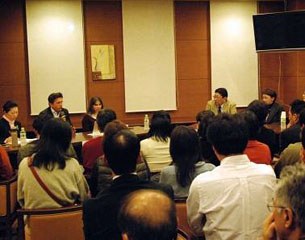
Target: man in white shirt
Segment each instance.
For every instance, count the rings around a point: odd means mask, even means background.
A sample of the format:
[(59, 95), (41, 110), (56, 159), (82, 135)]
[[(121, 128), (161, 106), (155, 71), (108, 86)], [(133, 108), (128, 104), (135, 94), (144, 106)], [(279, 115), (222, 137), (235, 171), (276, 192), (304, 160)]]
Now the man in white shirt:
[(238, 115), (220, 114), (208, 128), (207, 136), (212, 145), (216, 155), (220, 161), (220, 165), (213, 170), (202, 174), (195, 178), (190, 188), (189, 196), (187, 200), (187, 208), (188, 218), (190, 226), (197, 235), (205, 235), (206, 240), (213, 239), (238, 239), (242, 240), (249, 239), (257, 239), (261, 234), (261, 223), (268, 214), (267, 204), (271, 201), (276, 179), (272, 167), (262, 164), (257, 164), (250, 162), (249, 158), (243, 153), (248, 141), (247, 129), (244, 120)]

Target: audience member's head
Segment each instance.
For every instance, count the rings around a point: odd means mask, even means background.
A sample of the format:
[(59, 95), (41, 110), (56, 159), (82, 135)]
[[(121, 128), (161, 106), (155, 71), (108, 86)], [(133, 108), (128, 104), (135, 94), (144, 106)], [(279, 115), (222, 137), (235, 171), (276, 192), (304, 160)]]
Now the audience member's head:
[(176, 174), (177, 182), (183, 187), (188, 186), (194, 178), (195, 165), (201, 158), (200, 146), (199, 142), (199, 138), (195, 130), (190, 128), (186, 126), (176, 126), (171, 135), (170, 148), (170, 154), (176, 167)]
[(275, 198), (273, 203), (269, 207), (273, 209), (273, 214), (268, 217), (273, 218), (272, 225), (267, 222), (264, 223), (270, 226), (264, 226), (265, 234), (270, 236), (271, 232), (278, 237), (275, 239), (303, 239), (305, 232), (305, 207), (304, 209), (305, 201), (305, 166), (302, 164), (298, 164), (286, 167), (283, 170), (275, 192)]
[(251, 111), (245, 110), (247, 111), (245, 111), (239, 114), (243, 117), (243, 118), (245, 121), (248, 128), (249, 140), (254, 140), (258, 137), (257, 136), (259, 129), (259, 123), (257, 118), (255, 114)]
[(198, 124), (203, 120), (207, 118), (209, 116), (215, 116), (215, 115), (212, 111), (208, 110), (205, 110), (198, 112), (196, 116), (196, 121)]
[(299, 123), (303, 129), (304, 125), (305, 127), (305, 109), (304, 109), (300, 112), (299, 117)]
[(289, 115), (289, 124), (292, 125), (297, 124), (299, 121), (299, 117), (300, 113), (304, 108), (305, 110), (305, 102), (301, 100), (297, 99), (290, 104)]
[(262, 102), (258, 100), (254, 100), (248, 105), (247, 109), (248, 111), (252, 111), (256, 116), (258, 120), (260, 126), (263, 126), (268, 113), (268, 110), (265, 104)]
[(33, 121), (32, 126), (35, 132), (36, 136), (40, 136), (41, 134), (42, 128), (43, 130), (44, 123), (42, 119), (40, 118), (35, 118)]
[(275, 102), (277, 97), (277, 93), (273, 90), (269, 88), (267, 88), (262, 91), (262, 101), (267, 105), (271, 105)]
[(217, 88), (214, 93), (213, 97), (216, 104), (216, 105), (220, 106), (227, 101), (228, 95), (228, 93), (226, 89), (224, 88)]
[(207, 131), (207, 135), (208, 141), (212, 144), (216, 154), (220, 161), (224, 156), (243, 154), (247, 144), (248, 140), (248, 130), (245, 122), (239, 114), (232, 115), (224, 113), (215, 117), (214, 121), (210, 125)]
[(54, 111), (59, 112), (62, 110), (63, 102), (63, 94), (60, 92), (55, 92), (57, 93), (53, 93), (48, 96), (48, 101), (49, 105)]
[(301, 157), (301, 162), (305, 163), (305, 128), (303, 127), (301, 131), (301, 139), (302, 147), (300, 155)]
[(204, 111), (202, 111), (201, 117), (198, 130), (198, 133), (201, 138), (202, 139), (206, 140), (206, 137), (207, 129), (210, 124), (213, 120), (215, 116), (215, 115), (212, 111), (208, 110)]
[(122, 204), (119, 214), (118, 219), (119, 226), (122, 233), (123, 240), (171, 240), (176, 239), (177, 231), (177, 222), (175, 205), (174, 201), (162, 192), (154, 190), (139, 190), (129, 194)]
[(106, 125), (106, 126), (104, 130), (104, 139), (108, 138), (112, 136), (116, 133), (124, 129), (128, 129), (127, 125), (119, 120), (114, 120), (110, 122)]
[(39, 149), (34, 157), (33, 165), (37, 167), (43, 167), (50, 170), (53, 170), (56, 163), (59, 165), (59, 168), (64, 169), (66, 165), (65, 161), (68, 158), (66, 154), (67, 150), (70, 146), (72, 135), (71, 127), (68, 123), (57, 118), (53, 118), (46, 122), (45, 122), (41, 132), (41, 134), (37, 149)]
[(101, 98), (97, 96), (93, 97), (92, 97), (89, 102), (87, 112), (89, 114), (94, 114), (98, 113), (102, 108), (103, 110), (103, 103)]
[(17, 103), (16, 103), (13, 101), (9, 100), (5, 102), (2, 108), (3, 108), (4, 115), (11, 121), (15, 121), (17, 119), (18, 115), (18, 107)]
[(111, 109), (101, 109), (97, 115), (96, 120), (98, 126), (100, 131), (103, 132), (107, 124), (112, 121), (116, 119), (116, 113)]
[(139, 155), (140, 147), (140, 143), (138, 137), (132, 132), (126, 129), (127, 130), (122, 130), (111, 136), (105, 139), (104, 144), (104, 149), (105, 157), (109, 165), (112, 170), (116, 175), (120, 175), (127, 174), (135, 172), (136, 167), (137, 159)]
[(150, 126), (149, 135), (154, 138), (158, 141), (162, 141), (166, 142), (171, 133), (171, 118), (168, 112), (162, 110), (160, 111), (154, 112), (152, 117)]

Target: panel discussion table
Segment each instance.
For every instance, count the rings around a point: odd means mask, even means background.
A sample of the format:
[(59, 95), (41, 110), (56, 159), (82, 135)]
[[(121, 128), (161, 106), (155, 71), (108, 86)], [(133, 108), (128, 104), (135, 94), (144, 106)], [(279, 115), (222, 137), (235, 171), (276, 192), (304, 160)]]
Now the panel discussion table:
[[(81, 149), (83, 144), (87, 141), (101, 135), (92, 135), (91, 132), (79, 132), (72, 135), (72, 143), (80, 162), (82, 163)], [(14, 169), (18, 169), (17, 162), (17, 153), (21, 146), (19, 145), (15, 147), (13, 147), (10, 145), (4, 145), (4, 147), (8, 154), (10, 158), (11, 163)], [(135, 133), (139, 138), (141, 140), (147, 137), (148, 131), (149, 130), (144, 130), (144, 126), (134, 126), (132, 127), (128, 127), (128, 129)]]

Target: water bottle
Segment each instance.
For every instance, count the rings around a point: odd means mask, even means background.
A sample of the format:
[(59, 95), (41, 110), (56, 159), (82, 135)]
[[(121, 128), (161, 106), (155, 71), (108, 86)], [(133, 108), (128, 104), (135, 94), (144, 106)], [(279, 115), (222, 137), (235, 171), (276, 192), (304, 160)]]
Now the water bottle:
[(145, 114), (144, 121), (144, 130), (147, 131), (149, 130), (149, 124), (150, 126), (148, 114)]
[(17, 147), (18, 145), (18, 137), (17, 128), (12, 128), (10, 131), (11, 136), (12, 140), (12, 147)]
[(281, 113), (281, 120), (280, 118), (281, 122), (281, 131), (285, 130), (286, 128), (286, 113), (287, 112), (283, 111)]
[(22, 127), (20, 133), (20, 142), (21, 146), (23, 146), (27, 144), (26, 132), (24, 127)]

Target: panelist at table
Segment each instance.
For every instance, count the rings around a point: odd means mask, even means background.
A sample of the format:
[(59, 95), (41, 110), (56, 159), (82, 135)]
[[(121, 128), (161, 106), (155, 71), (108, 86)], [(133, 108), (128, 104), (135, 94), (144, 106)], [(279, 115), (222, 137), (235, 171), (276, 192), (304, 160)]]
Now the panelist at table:
[(211, 111), (216, 115), (223, 113), (235, 114), (237, 112), (236, 108), (236, 104), (228, 100), (228, 93), (226, 89), (224, 88), (217, 88), (213, 96), (213, 100), (208, 101), (207, 105), (206, 106), (206, 110), (210, 110)]
[(71, 120), (70, 119), (69, 112), (67, 109), (63, 108), (63, 94), (59, 92), (55, 93), (53, 93), (49, 95), (48, 99), (49, 107), (40, 112), (38, 117), (44, 122), (45, 122), (53, 118), (60, 118), (67, 122), (72, 126)]
[(0, 142), (1, 144), (6, 143), (11, 143), (11, 139), (10, 130), (13, 129), (17, 129), (18, 134), (21, 128), (21, 124), (20, 122), (16, 120), (18, 116), (18, 105), (14, 102), (10, 100), (6, 102), (5, 102), (3, 106), (3, 110), (4, 114), (0, 120)]

